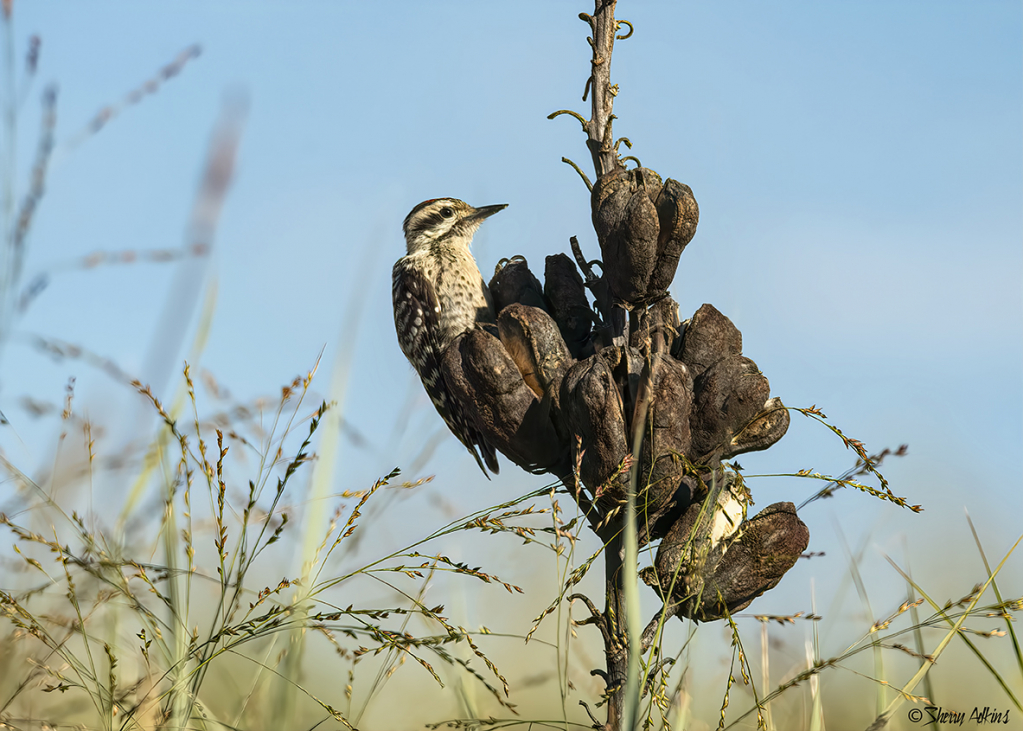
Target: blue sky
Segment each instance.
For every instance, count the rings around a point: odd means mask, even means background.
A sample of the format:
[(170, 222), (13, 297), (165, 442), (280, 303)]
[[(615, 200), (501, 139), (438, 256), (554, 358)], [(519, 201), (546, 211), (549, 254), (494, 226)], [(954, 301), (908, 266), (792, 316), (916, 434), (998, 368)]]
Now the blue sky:
[[(1023, 74), (1019, 2), (621, 2), (617, 15), (635, 23), (635, 36), (616, 45), (612, 75), (619, 87), (615, 128), (645, 165), (692, 186), (701, 210), (700, 227), (682, 259), (672, 292), (685, 317), (710, 301), (742, 329), (745, 347), (787, 405), (821, 407), (837, 425), (875, 450), (908, 442), (910, 454), (887, 469), (894, 491), (927, 508), (918, 516), (850, 492), (805, 510), (813, 550), (828, 552), (828, 559), (801, 563), (789, 578), (797, 597), (764, 597), (755, 609), (804, 607), (809, 576), (826, 588), (845, 564), (834, 526), (839, 523), (850, 540), (899, 554), (905, 544), (964, 578), (938, 581), (942, 591), (968, 590), (980, 574), (962, 512), (966, 507), (998, 555), (1019, 531), (1023, 415), (1021, 271), (1023, 220)], [(443, 426), (397, 347), (390, 310), (389, 267), (403, 252), (400, 222), (425, 197), (456, 196), (475, 204), (508, 203), (478, 234), (474, 251), (486, 276), (499, 258), (522, 253), (540, 273), (545, 255), (566, 250), (572, 234), (596, 257), (586, 189), (561, 156), (590, 167), (581, 131), (571, 118), (545, 119), (555, 109), (587, 110), (580, 100), (589, 57), (579, 3), (383, 3), (291, 3), (65, 4), (15, 2), (14, 37), (20, 59), (32, 33), (43, 39), (38, 75), (19, 117), (17, 166), (22, 187), (35, 149), (40, 90), (51, 81), (59, 85), (57, 150), (29, 243), (27, 277), (97, 251), (180, 246), (211, 131), (226, 93), (249, 100), (236, 173), (210, 260), (186, 265), (218, 286), (217, 310), (201, 363), (242, 402), (270, 394), (325, 353), (317, 388), (326, 397), (330, 370), (341, 353), (352, 359), (343, 413), (369, 444), (342, 443), (338, 489), (358, 489), (396, 465), (406, 467)], [(18, 328), (80, 344), (148, 380), (142, 369), (178, 265), (139, 264), (57, 273)], [(23, 394), (58, 402), (68, 376), (77, 377), (78, 406), (98, 422), (121, 422), (102, 446), (115, 452), (137, 400), (124, 388), (79, 361), (54, 362), (16, 339), (3, 352), (0, 404), (18, 432), (0, 434), (2, 448), (29, 472), (51, 463), (56, 425), (32, 421), (16, 404)], [(430, 489), (467, 512), (544, 484), (504, 463), (501, 476), (486, 485), (455, 438), (445, 437), (421, 472), (438, 476)], [(843, 471), (853, 458), (828, 432), (796, 415), (788, 436), (771, 451), (740, 459), (747, 472)], [(179, 76), (73, 149), (65, 144), (103, 105), (117, 101), (194, 42), (204, 50)], [(752, 483), (757, 506), (809, 496), (813, 485), (779, 478)], [(889, 586), (895, 577), (878, 557), (876, 582)], [(163, 359), (177, 368), (185, 348)], [(429, 497), (406, 508), (413, 519)]]

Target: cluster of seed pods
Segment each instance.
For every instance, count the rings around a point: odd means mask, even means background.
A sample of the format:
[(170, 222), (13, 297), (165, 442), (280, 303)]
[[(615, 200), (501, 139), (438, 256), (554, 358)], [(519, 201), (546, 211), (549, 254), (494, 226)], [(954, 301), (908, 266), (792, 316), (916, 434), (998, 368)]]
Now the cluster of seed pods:
[(641, 573), (644, 580), (662, 594), (666, 612), (706, 622), (738, 610), (778, 583), (808, 545), (809, 533), (790, 502), (773, 504), (748, 519), (750, 496), (739, 473), (724, 460), (772, 446), (786, 433), (790, 418), (780, 399), (771, 397), (768, 380), (742, 351), (741, 331), (712, 305), (705, 304), (683, 323), (669, 291), (681, 254), (696, 232), (699, 208), (689, 187), (645, 168), (618, 169), (598, 179), (591, 192), (592, 219), (601, 250), (600, 276), (579, 256), (553, 255), (546, 258), (543, 285), (520, 256), (500, 263), (489, 285), (497, 313), (497, 329), (478, 327), (457, 339), (444, 354), (443, 371), (453, 395), (471, 407), (481, 433), (506, 457), (528, 471), (553, 474), (570, 487), (599, 536), (621, 529), (632, 469), (637, 468), (636, 511), (640, 545), (660, 539), (654, 565)]

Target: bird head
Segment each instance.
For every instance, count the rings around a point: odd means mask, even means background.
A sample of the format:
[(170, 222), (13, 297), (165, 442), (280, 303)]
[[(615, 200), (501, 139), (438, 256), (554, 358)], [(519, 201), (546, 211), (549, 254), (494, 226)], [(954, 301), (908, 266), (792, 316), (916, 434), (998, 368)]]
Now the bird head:
[(464, 244), (467, 248), (484, 219), (507, 207), (507, 203), (476, 208), (460, 200), (452, 198), (439, 198), (425, 201), (415, 206), (405, 219), (403, 227), (409, 255), (425, 247), (440, 243)]

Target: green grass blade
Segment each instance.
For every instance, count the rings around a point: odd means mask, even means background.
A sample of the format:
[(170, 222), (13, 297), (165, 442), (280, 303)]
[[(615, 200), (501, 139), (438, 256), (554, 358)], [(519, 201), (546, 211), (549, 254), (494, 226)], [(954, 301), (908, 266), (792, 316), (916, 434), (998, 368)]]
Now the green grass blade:
[[(890, 703), (883, 713), (878, 716), (867, 731), (873, 731), (884, 727), (894, 712), (914, 689), (940, 655), (951, 641), (953, 637), (960, 633), (962, 625), (970, 614), (984, 592), (1023, 539), (1022, 535), (1007, 553), (998, 566), (974, 597), (957, 621), (953, 623), (952, 629), (945, 635), (932, 654), (933, 661), (924, 663), (917, 672)], [(940, 612), (943, 611), (912, 580), (887, 555), (886, 558), (905, 579)], [(1019, 709), (1020, 705), (1002, 680), (998, 679)]]
[[(1007, 631), (1010, 635), (1013, 648), (1017, 661), (1017, 665), (1023, 678), (1023, 654), (1018, 637), (1015, 632), (1013, 620), (1006, 613), (1004, 618), (1007, 626)], [(967, 511), (966, 518), (970, 528), (988, 576), (992, 575), (989, 563), (969, 513)], [(1004, 601), (997, 583), (992, 577), (991, 585), (994, 593), (999, 604), (1004, 606)]]

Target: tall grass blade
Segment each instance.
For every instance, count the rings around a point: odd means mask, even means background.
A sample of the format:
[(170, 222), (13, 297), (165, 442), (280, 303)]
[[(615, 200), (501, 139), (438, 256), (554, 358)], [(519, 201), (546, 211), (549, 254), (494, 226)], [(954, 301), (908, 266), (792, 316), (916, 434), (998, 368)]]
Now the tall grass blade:
[[(1021, 675), (1023, 678), (1023, 654), (1017, 634), (1015, 633), (1014, 622), (1006, 611), (1004, 617), (1013, 648)], [(986, 571), (989, 577), (992, 575), (990, 566), (984, 550), (974, 525), (968, 511), (966, 511), (966, 517)], [(1004, 606), (1005, 601), (1002, 596), (997, 582), (992, 578), (991, 585), (998, 604)]]
[[(868, 618), (874, 616), (864, 582), (858, 566), (858, 560), (854, 560), (852, 554), (840, 525), (836, 521), (835, 528), (836, 532), (840, 539), (849, 564), (849, 572), (861, 601), (865, 607)], [(874, 669), (874, 678), (884, 679), (884, 668), (881, 643), (876, 635), (872, 635), (871, 639)], [(881, 714), (885, 705), (884, 687), (881, 683), (875, 685), (875, 715)]]
[[(868, 731), (876, 731), (884, 727), (891, 718), (893, 713), (913, 690), (955, 636), (959, 634), (963, 624), (972, 611), (983, 594), (1023, 539), (1021, 535), (987, 580), (975, 594), (959, 618), (953, 623), (949, 617), (944, 618), (953, 626), (930, 655), (934, 660), (924, 662), (917, 672), (868, 728)], [(931, 604), (934, 609), (944, 616), (944, 611), (907, 575), (890, 558), (886, 557), (890, 564)], [(989, 669), (1018, 708), (1023, 710), (1018, 701), (998, 674), (988, 665)], [(987, 664), (982, 655), (973, 648), (980, 658)], [(972, 645), (967, 638), (963, 637), (971, 647)]]

